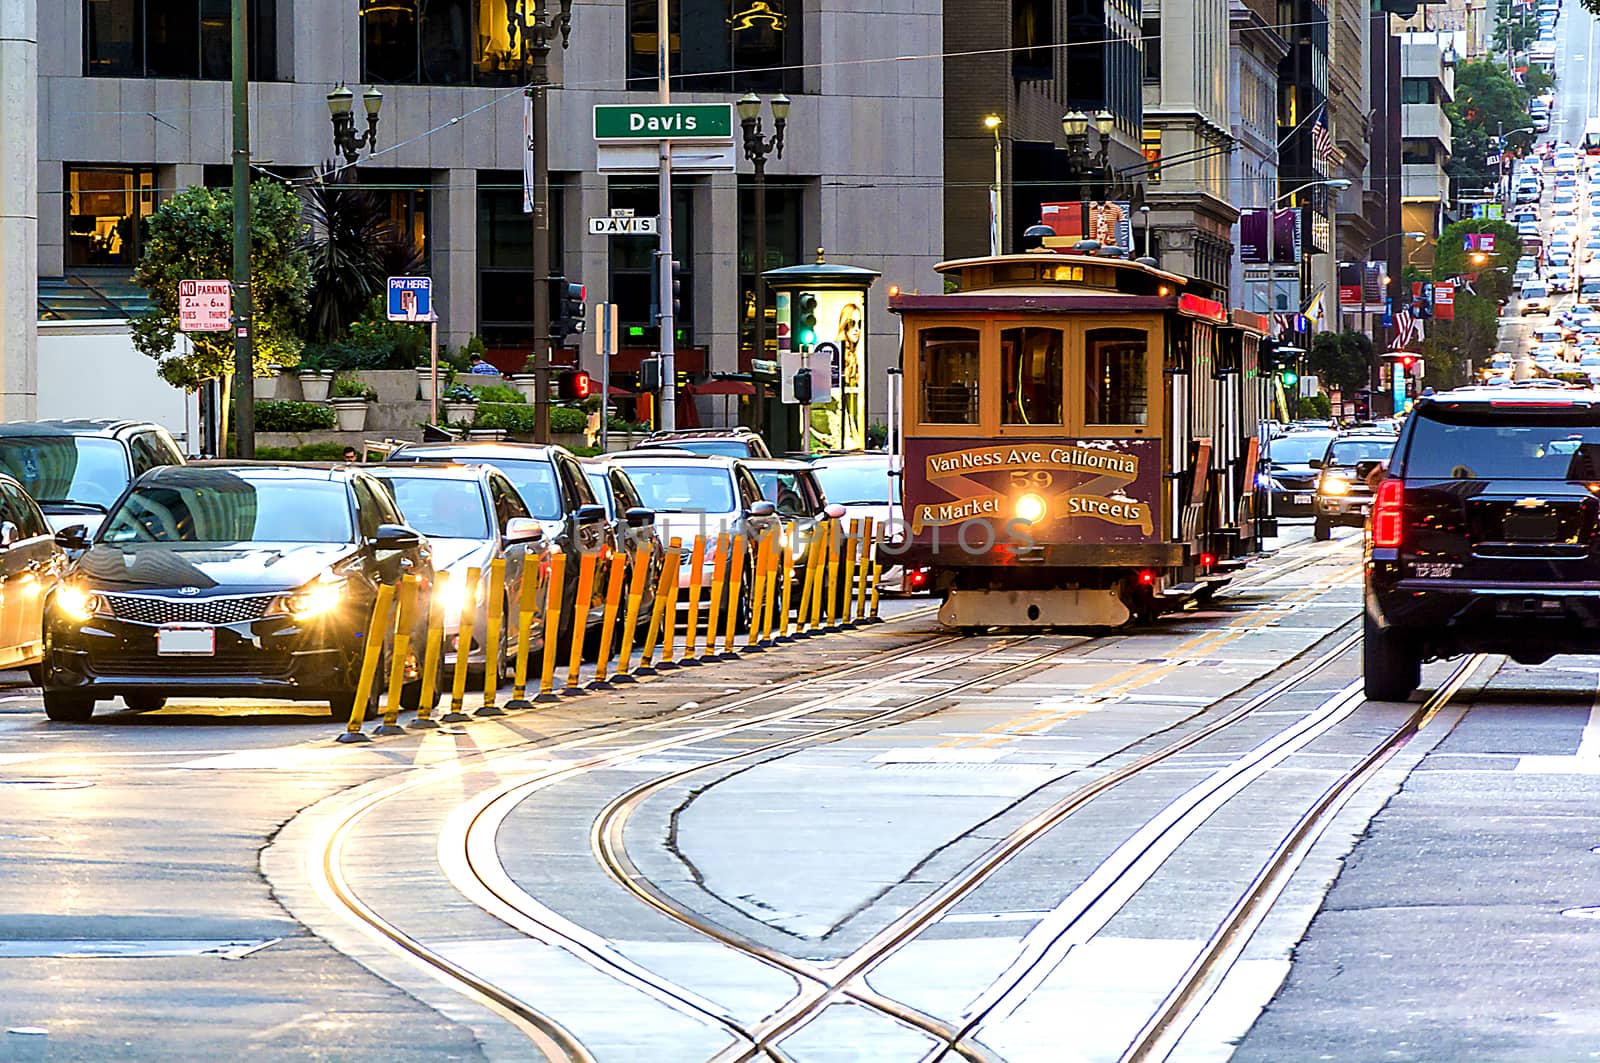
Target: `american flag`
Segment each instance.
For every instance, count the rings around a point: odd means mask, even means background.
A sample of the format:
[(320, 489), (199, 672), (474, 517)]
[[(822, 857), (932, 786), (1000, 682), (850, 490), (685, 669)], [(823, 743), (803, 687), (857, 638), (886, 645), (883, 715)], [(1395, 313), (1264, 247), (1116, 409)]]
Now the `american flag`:
[(1335, 154), (1335, 146), (1330, 132), (1323, 120), (1323, 116), (1319, 114), (1314, 123), (1311, 134), (1315, 150), (1319, 159), (1325, 166), (1332, 161)]
[(1395, 333), (1390, 346), (1390, 350), (1403, 350), (1419, 344), (1423, 338), (1421, 322), (1414, 318), (1408, 305), (1394, 310)]

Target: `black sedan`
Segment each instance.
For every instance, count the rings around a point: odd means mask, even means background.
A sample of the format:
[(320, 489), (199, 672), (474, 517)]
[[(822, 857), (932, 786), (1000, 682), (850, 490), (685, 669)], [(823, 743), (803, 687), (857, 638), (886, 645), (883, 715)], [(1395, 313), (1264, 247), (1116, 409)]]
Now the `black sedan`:
[[(389, 493), (370, 476), (354, 468), (215, 463), (157, 468), (143, 475), (112, 509), (91, 543), (82, 527), (62, 529), (63, 545), (86, 550), (45, 605), (43, 686), (46, 714), (55, 721), (83, 721), (92, 714), (96, 700), (119, 695), (135, 711), (154, 711), (171, 695), (327, 700), (336, 719), (348, 718), (354, 703), (364, 642), (380, 584), (396, 584), (406, 572), (419, 576), (422, 599), (431, 593), (432, 565), (427, 540), (405, 525)], [(414, 706), (421, 695), (414, 661), (408, 659), (406, 701)], [(408, 657), (420, 657), (422, 627), (419, 621)]]

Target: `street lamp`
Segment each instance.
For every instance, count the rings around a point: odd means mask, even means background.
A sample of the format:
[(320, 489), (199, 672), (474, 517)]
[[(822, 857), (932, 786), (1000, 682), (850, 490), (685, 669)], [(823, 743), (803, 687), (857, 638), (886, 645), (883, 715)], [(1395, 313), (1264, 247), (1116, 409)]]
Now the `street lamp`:
[(355, 165), (363, 148), (370, 154), (375, 147), (383, 94), (375, 87), (369, 87), (362, 97), (367, 123), (366, 131), (360, 135), (356, 133), (352, 91), (342, 82), (326, 96), (332, 127), (335, 148), (344, 156), (347, 164)]
[(994, 179), (991, 187), (990, 208), (991, 217), (990, 232), (990, 254), (997, 256), (1002, 253), (1002, 244), (1001, 233), (1003, 214), (1002, 207), (1002, 145), (999, 132), (1002, 120), (999, 114), (988, 114), (983, 121), (984, 127), (993, 134), (994, 146)]
[[(1067, 168), (1071, 176), (1071, 183), (1077, 185), (1101, 182), (1103, 198), (1112, 198), (1114, 194), (1112, 186), (1115, 180), (1109, 164), (1110, 137), (1115, 125), (1116, 117), (1111, 111), (1102, 109), (1091, 118), (1080, 111), (1074, 110), (1062, 115), (1061, 124), (1067, 140)], [(1099, 150), (1092, 153), (1088, 146), (1088, 131), (1091, 121), (1100, 138)], [(1091, 195), (1082, 198), (1097, 198)]]
[[(781, 159), (790, 104), (789, 99), (781, 93), (771, 100), (774, 132), (769, 136), (762, 135), (761, 98), (753, 92), (748, 92), (735, 103), (743, 133), (743, 153), (754, 169), (755, 259), (754, 277), (755, 295), (755, 326), (753, 359), (766, 359), (766, 294), (763, 274), (766, 267), (766, 205), (764, 167), (769, 153)], [(752, 414), (753, 426), (759, 434), (764, 420), (764, 387), (756, 376), (752, 361), (752, 377), (756, 390)]]
[(563, 50), (570, 42), (572, 0), (559, 0), (559, 6), (543, 0), (535, 4), (507, 4), (507, 27), (512, 44), (521, 43), (523, 54), (530, 66), (530, 80), (526, 95), (531, 102), (533, 253), (533, 302), (535, 394), (534, 440), (543, 444), (549, 441), (550, 373), (550, 249), (548, 120), (549, 56), (554, 36), (559, 33)]

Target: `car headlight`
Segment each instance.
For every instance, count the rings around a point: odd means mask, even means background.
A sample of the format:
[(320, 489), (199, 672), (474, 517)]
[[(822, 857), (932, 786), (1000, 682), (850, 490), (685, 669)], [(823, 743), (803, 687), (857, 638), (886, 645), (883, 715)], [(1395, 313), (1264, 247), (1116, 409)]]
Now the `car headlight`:
[(440, 609), (444, 617), (453, 619), (460, 617), (466, 605), (468, 591), (464, 572), (446, 571), (438, 575), (434, 593), (440, 604)]
[(57, 589), (54, 599), (56, 607), (69, 618), (76, 621), (87, 621), (103, 609), (103, 600), (99, 594), (90, 592), (75, 584), (63, 584)]
[(308, 620), (327, 614), (340, 606), (344, 599), (346, 586), (342, 580), (319, 580), (292, 594), (285, 595), (281, 600), (283, 610), (297, 620)]
[(1319, 481), (1319, 492), (1328, 496), (1341, 496), (1348, 495), (1351, 490), (1351, 483), (1347, 478), (1341, 475), (1324, 474)]

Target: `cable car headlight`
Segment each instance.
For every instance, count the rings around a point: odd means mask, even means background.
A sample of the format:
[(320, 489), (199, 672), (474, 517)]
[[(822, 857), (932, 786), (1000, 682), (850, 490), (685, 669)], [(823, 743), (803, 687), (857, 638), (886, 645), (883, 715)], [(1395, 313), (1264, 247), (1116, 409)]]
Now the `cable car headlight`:
[(1045, 516), (1047, 507), (1043, 499), (1038, 494), (1028, 493), (1019, 497), (1015, 504), (1014, 511), (1017, 518), (1029, 524), (1036, 523)]

